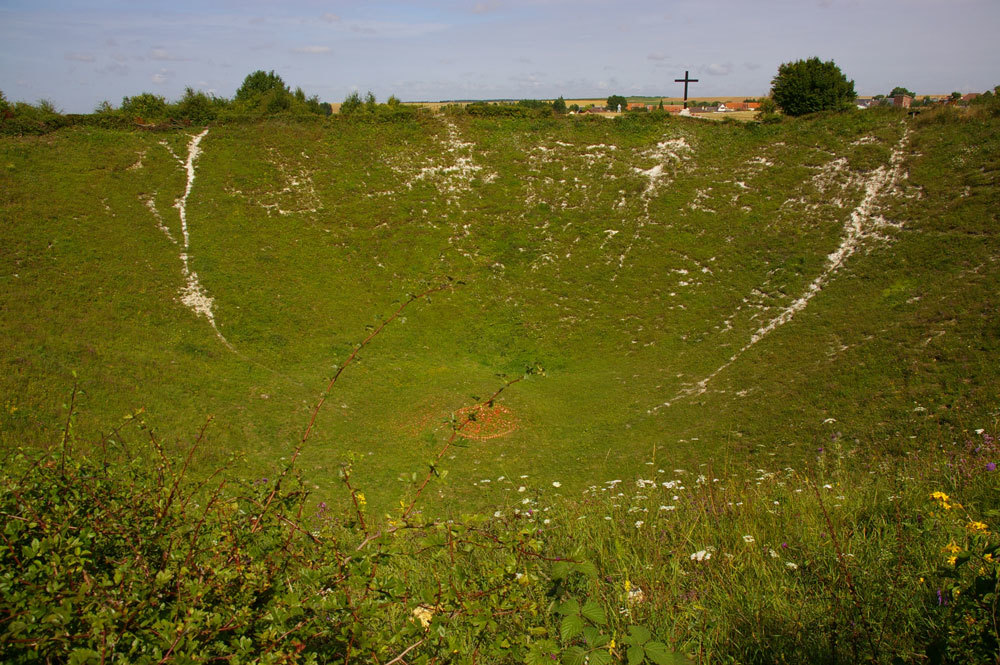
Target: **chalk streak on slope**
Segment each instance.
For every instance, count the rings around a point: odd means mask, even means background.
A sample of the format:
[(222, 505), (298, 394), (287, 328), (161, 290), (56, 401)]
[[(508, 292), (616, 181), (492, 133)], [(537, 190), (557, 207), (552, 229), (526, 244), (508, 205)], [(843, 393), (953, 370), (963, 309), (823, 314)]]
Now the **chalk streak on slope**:
[[(200, 283), (197, 273), (191, 270), (189, 260), (190, 239), (186, 208), (196, 177), (195, 163), (200, 154), (200, 142), (210, 131), (206, 129), (199, 134), (192, 135), (187, 147), (188, 154), (185, 161), (177, 156), (166, 142), (161, 142), (186, 172), (186, 183), (184, 192), (175, 202), (173, 207), (177, 210), (181, 225), (181, 239), (179, 257), (182, 264), (182, 273), (185, 279), (185, 284), (180, 290), (180, 301), (197, 315), (204, 316), (221, 342), (231, 351), (236, 351), (218, 329), (212, 308), (214, 300)], [(167, 228), (152, 199), (145, 199), (146, 205), (154, 216), (157, 226), (173, 244), (178, 245), (178, 241)]]
[(837, 249), (828, 255), (825, 268), (809, 285), (801, 296), (786, 307), (775, 317), (755, 331), (748, 342), (725, 362), (701, 380), (682, 389), (669, 400), (651, 408), (650, 413), (658, 411), (683, 398), (704, 394), (710, 381), (730, 366), (744, 353), (776, 329), (788, 322), (800, 311), (804, 309), (810, 301), (844, 265), (845, 261), (861, 247), (866, 240), (880, 236), (879, 231), (894, 224), (875, 213), (875, 203), (882, 194), (892, 189), (905, 175), (902, 168), (903, 153), (909, 137), (908, 128), (892, 152), (889, 167), (881, 166), (863, 180), (864, 194), (859, 204), (854, 208), (845, 224), (844, 237)]

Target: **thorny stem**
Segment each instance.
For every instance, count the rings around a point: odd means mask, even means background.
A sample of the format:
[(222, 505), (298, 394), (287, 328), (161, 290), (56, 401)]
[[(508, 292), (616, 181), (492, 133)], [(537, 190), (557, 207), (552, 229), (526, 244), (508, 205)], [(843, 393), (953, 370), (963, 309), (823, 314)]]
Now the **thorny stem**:
[(834, 547), (838, 562), (845, 577), (847, 585), (860, 620), (866, 629), (866, 634), (872, 654), (876, 653), (874, 644), (872, 640), (872, 632), (864, 616), (861, 603), (856, 590), (850, 570), (847, 566), (843, 552), (839, 544), (835, 530), (824, 503), (816, 485), (810, 479), (809, 483), (818, 501)]
[[(450, 449), (462, 429), (474, 419), (475, 410), (471, 410), (458, 425), (454, 427), (452, 433), (437, 455), (410, 503), (401, 516), (404, 521), (413, 510), (422, 493), (431, 480), (437, 473), (436, 465)], [(489, 405), (507, 388), (523, 380), (527, 375), (523, 375), (508, 381), (488, 398), (478, 405)]]
[(61, 443), (60, 473), (65, 474), (66, 446), (70, 438), (72, 419), (74, 414), (76, 398), (78, 393), (78, 384), (74, 382), (66, 423), (64, 427)]
[(366, 346), (390, 323), (399, 317), (409, 305), (434, 293), (452, 288), (453, 284), (450, 277), (448, 282), (429, 288), (418, 294), (411, 294), (409, 299), (400, 305), (398, 309), (375, 329), (359, 344), (354, 349), (348, 358), (340, 365), (328, 384), (314, 408), (309, 422), (289, 462), (281, 472), (265, 502), (254, 529), (255, 532), (261, 523), (260, 518), (270, 506), (280, 488), (282, 480), (293, 467), (312, 431), (319, 413), (332, 389), (347, 366), (353, 362), (361, 350)]

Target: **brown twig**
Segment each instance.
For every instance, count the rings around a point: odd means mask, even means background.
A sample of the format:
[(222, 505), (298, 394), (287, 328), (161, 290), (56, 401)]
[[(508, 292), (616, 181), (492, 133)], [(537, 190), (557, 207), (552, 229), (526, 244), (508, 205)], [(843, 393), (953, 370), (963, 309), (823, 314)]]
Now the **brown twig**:
[[(403, 513), (401, 518), (405, 520), (413, 510), (422, 493), (432, 478), (437, 474), (436, 465), (450, 449), (463, 427), (473, 420), (475, 410), (471, 410), (454, 428), (451, 435), (438, 453), (410, 503)], [(487, 399), (479, 403), (480, 406), (490, 404), (504, 391), (509, 387), (525, 379), (526, 375), (523, 375), (508, 381)]]
[(422, 639), (412, 645), (406, 649), (398, 655), (392, 660), (387, 662), (385, 665), (394, 665), (398, 663), (404, 662), (403, 659), (405, 655), (414, 649), (420, 646), (425, 640)]
[[(448, 282), (429, 288), (418, 294), (412, 294), (391, 316), (386, 319), (359, 344), (355, 348), (346, 360), (340, 365), (313, 409), (311, 417), (297, 445), (289, 462), (276, 480), (271, 492), (265, 502), (257, 523), (259, 526), (261, 516), (270, 506), (280, 488), (282, 480), (293, 467), (312, 431), (320, 411), (333, 388), (343, 372), (356, 358), (358, 353), (365, 347), (390, 323), (399, 317), (409, 305), (434, 293), (452, 288), (453, 284), (450, 277)], [(259, 527), (255, 526), (254, 531)]]

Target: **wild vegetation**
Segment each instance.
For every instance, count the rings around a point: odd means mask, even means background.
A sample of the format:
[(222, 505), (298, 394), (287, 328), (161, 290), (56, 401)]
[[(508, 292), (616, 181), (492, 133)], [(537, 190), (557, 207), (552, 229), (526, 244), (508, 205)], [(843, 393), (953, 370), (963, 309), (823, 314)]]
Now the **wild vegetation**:
[[(614, 119), (489, 112), (454, 105), (435, 115), (358, 97), (359, 107), (338, 115), (280, 113), (122, 129), (88, 122), (0, 141), (2, 383), (0, 505), (0, 659), (11, 662), (553, 662), (991, 662), (997, 660), (998, 428), (997, 228), (1000, 115), (994, 102), (927, 110), (915, 119), (889, 108), (744, 124), (712, 124), (653, 112)], [(266, 74), (257, 78), (265, 96), (285, 91)]]

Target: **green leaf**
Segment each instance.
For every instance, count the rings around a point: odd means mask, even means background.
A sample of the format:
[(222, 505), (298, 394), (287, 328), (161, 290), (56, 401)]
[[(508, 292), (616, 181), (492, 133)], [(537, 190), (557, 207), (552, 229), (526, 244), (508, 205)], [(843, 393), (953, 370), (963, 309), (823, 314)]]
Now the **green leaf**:
[(559, 652), (558, 646), (553, 640), (541, 640), (532, 644), (529, 651), (525, 657), (525, 665), (551, 665), (552, 661), (550, 657)]
[(589, 652), (589, 665), (609, 665), (614, 661), (609, 651), (601, 649)]
[(595, 565), (589, 561), (584, 561), (574, 565), (575, 570), (592, 579), (598, 577), (598, 571)]
[(562, 662), (565, 665), (582, 665), (586, 662), (587, 652), (583, 649), (579, 647), (571, 647), (563, 653)]
[(553, 580), (561, 580), (566, 578), (570, 571), (570, 564), (565, 561), (555, 562), (552, 568), (551, 576)]
[(563, 615), (576, 614), (580, 614), (580, 607), (578, 602), (574, 599), (569, 599), (556, 608), (556, 612)]
[(647, 643), (644, 647), (646, 655), (651, 661), (657, 665), (688, 665), (689, 659), (682, 654), (669, 650), (667, 646), (658, 642), (653, 641)]
[(633, 625), (628, 627), (628, 635), (623, 640), (625, 643), (639, 646), (643, 645), (651, 639), (651, 634), (649, 630), (642, 626)]
[(565, 643), (580, 634), (584, 628), (584, 622), (580, 615), (576, 614), (569, 614), (562, 619), (560, 631), (561, 638)]
[(628, 665), (638, 665), (644, 661), (645, 657), (644, 649), (640, 646), (630, 646), (627, 650), (627, 659)]
[(592, 600), (588, 600), (584, 605), (581, 611), (581, 614), (592, 622), (598, 625), (603, 625), (607, 622), (603, 608), (596, 602)]

